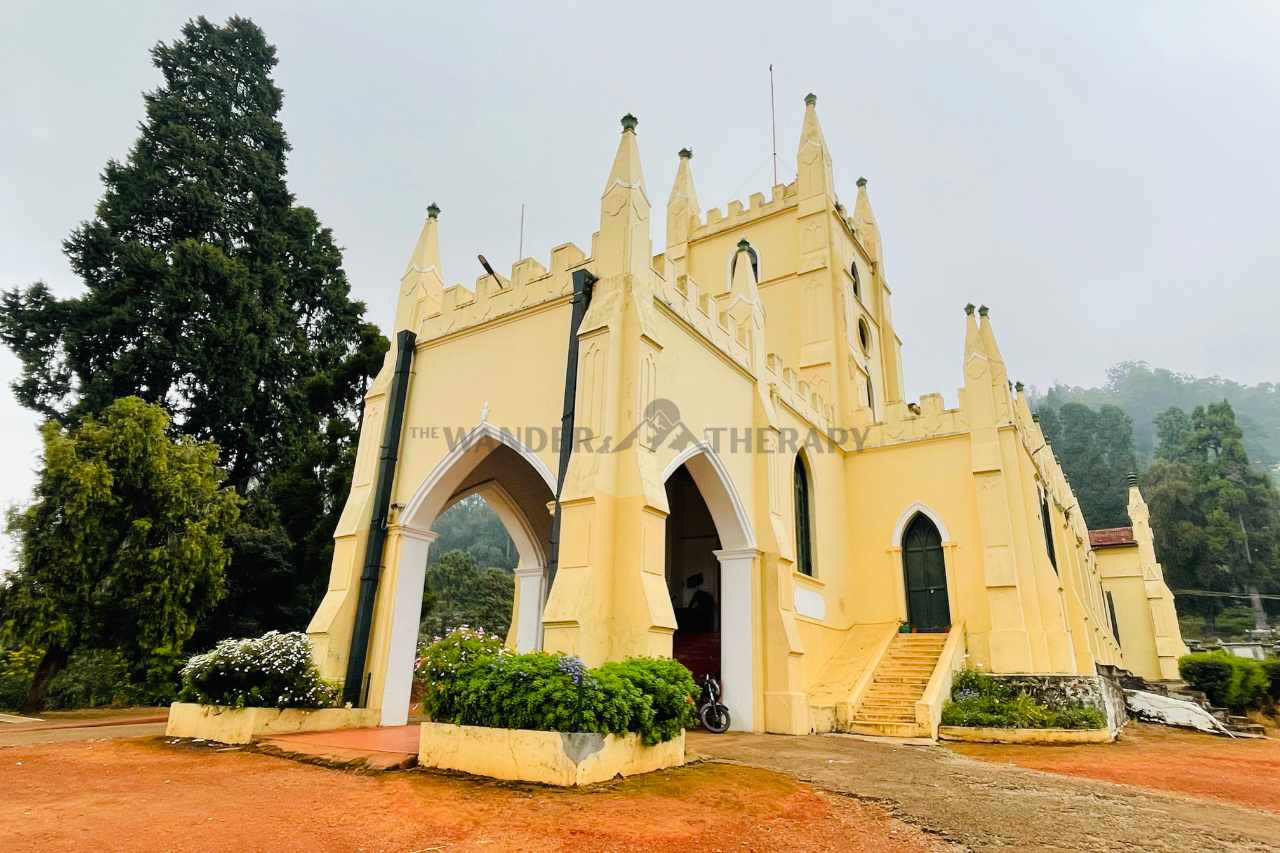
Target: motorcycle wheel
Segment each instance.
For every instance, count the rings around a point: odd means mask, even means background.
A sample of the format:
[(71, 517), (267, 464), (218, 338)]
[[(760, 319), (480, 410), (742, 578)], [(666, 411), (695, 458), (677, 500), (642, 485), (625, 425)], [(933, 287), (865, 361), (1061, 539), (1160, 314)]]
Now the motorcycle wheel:
[(729, 709), (724, 705), (716, 703), (709, 703), (700, 707), (699, 716), (703, 726), (707, 731), (721, 735), (729, 729), (731, 720)]

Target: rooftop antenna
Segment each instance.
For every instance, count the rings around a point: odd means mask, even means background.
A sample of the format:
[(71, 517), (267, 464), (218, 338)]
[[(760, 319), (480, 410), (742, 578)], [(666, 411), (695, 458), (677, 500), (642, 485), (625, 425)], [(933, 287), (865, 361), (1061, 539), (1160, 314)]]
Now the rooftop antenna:
[(525, 213), (525, 203), (521, 203), (519, 239), (519, 248), (517, 256), (517, 260), (523, 259), (523, 237)]
[(774, 101), (774, 89), (773, 66), (772, 62), (769, 66), (770, 92), (771, 116), (772, 150), (773, 178), (773, 185), (778, 185), (777, 162), (776, 137), (776, 113)]

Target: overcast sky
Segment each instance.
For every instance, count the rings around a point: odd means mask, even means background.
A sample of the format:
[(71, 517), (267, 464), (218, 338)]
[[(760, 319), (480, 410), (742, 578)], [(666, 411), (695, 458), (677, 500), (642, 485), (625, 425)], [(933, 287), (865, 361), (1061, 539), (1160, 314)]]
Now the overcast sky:
[[(769, 63), (775, 66), (780, 181), (791, 181), (804, 93), (815, 91), (841, 197), (851, 204), (858, 175), (866, 175), (883, 236), (909, 395), (941, 391), (953, 406), (960, 377), (964, 303), (987, 303), (1012, 377), (1037, 385), (1101, 383), (1108, 365), (1127, 359), (1250, 383), (1280, 380), (1280, 215), (1280, 2), (732, 3), (525, 4), (184, 2), (56, 3), (9, 0), (0, 47), (0, 287), (23, 286), (41, 278), (64, 297), (80, 292), (60, 243), (95, 207), (105, 160), (125, 157), (144, 112), (140, 94), (160, 82), (147, 51), (157, 40), (172, 40), (188, 16), (252, 16), (280, 51), (276, 79), (286, 94), (282, 119), (291, 143), (289, 186), (336, 234), (356, 296), (384, 330), (392, 318), (397, 285), (429, 202), (439, 202), (446, 279), (473, 284), (481, 251), (504, 273), (516, 256), (521, 202), (528, 204), (524, 252), (549, 265), (549, 247), (569, 240), (588, 250), (623, 112), (636, 113), (657, 247), (663, 243), (663, 210), (682, 145), (694, 148), (696, 185), (705, 209), (770, 186)], [(30, 494), (37, 445), (36, 422), (8, 393), (17, 361), (0, 352), (0, 505), (24, 501)]]

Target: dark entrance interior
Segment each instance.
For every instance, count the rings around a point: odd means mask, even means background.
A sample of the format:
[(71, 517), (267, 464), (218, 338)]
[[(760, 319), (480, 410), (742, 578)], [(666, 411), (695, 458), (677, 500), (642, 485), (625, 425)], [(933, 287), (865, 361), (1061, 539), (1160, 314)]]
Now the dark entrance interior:
[(903, 536), (903, 561), (908, 610), (908, 621), (915, 630), (923, 632), (941, 632), (950, 629), (950, 618), (944, 555), (940, 535), (934, 523), (924, 514), (916, 514)]
[(691, 670), (697, 680), (709, 673), (720, 679), (720, 566), (714, 553), (721, 545), (711, 514), (687, 467), (681, 466), (665, 483), (670, 513), (666, 522), (666, 580), (677, 623), (673, 646), (674, 657)]

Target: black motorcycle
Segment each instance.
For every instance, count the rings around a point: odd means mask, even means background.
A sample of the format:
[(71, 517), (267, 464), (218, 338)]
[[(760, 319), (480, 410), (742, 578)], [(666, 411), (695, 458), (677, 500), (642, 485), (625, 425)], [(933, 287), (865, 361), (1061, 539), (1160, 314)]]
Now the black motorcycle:
[(726, 732), (730, 728), (731, 719), (729, 709), (720, 702), (721, 694), (720, 686), (714, 676), (707, 674), (704, 678), (698, 709), (698, 716), (703, 726), (707, 731), (718, 734)]

